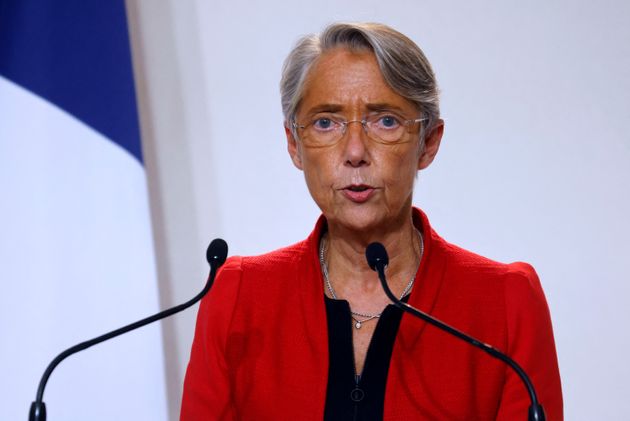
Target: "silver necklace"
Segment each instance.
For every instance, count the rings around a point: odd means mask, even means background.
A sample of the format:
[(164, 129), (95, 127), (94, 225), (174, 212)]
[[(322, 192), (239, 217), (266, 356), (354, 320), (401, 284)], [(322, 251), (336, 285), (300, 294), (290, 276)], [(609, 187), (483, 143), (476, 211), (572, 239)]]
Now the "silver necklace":
[[(325, 283), (330, 294), (333, 299), (338, 299), (330, 281), (327, 265), (324, 258), (325, 248), (323, 238), (320, 240), (319, 255), (320, 264), (324, 277)], [(354, 326), (356, 329), (360, 329), (363, 323), (379, 318), (383, 312), (374, 314), (358, 312), (351, 310), (351, 317), (354, 322)], [(400, 300), (407, 295), (414, 285), (416, 272), (414, 273), (399, 298)], [(422, 234), (418, 229), (417, 231), (420, 243), (420, 253), (418, 267), (422, 258), (424, 250), (423, 238)], [(416, 268), (417, 273), (418, 268)]]

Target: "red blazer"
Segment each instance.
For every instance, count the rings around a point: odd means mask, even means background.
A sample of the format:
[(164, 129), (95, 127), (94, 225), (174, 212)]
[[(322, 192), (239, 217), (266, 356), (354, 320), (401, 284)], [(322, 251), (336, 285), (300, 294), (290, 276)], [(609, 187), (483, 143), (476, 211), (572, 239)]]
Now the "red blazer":
[[(328, 368), (328, 339), (322, 275), (317, 253), (320, 234), (326, 220), (322, 216), (312, 234), (303, 242), (262, 256), (230, 258), (221, 270), (213, 288), (200, 305), (191, 356), (185, 379), (181, 420), (323, 420)], [(416, 208), (413, 222), (424, 232), (425, 250), (409, 300), (410, 304), (507, 353), (523, 367), (532, 380), (549, 421), (562, 420), (562, 394), (550, 316), (541, 285), (532, 267), (524, 263), (501, 264), (476, 255), (446, 242), (432, 230), (425, 215)], [(477, 349), (405, 313), (402, 319), (392, 354), (386, 388), (384, 420), (526, 420), (529, 400), (526, 390), (517, 376), (503, 364)]]

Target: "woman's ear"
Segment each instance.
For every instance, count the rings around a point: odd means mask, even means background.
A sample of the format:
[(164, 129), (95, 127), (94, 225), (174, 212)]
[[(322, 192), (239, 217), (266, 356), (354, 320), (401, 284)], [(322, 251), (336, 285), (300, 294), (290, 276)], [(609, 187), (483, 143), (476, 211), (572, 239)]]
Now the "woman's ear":
[(302, 162), (301, 153), (301, 148), (294, 136), (293, 132), (289, 127), (285, 126), (285, 132), (287, 139), (287, 149), (290, 156), (294, 164), (298, 169), (303, 170)]
[(418, 170), (422, 170), (428, 167), (433, 161), (439, 149), (444, 130), (444, 120), (439, 119), (429, 133), (425, 137), (425, 143), (424, 148), (418, 160)]

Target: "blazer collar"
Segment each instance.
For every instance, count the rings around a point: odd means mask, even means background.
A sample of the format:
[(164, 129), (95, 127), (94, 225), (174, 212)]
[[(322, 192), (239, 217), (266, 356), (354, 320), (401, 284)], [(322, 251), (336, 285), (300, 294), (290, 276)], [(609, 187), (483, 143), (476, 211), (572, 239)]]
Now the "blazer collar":
[[(408, 303), (422, 311), (431, 314), (441, 289), (446, 261), (446, 256), (444, 252), (445, 242), (432, 228), (426, 215), (423, 211), (414, 207), (412, 211), (414, 226), (423, 233), (424, 251), (416, 276), (414, 285)], [(325, 217), (321, 214), (314, 229), (309, 236), (302, 244), (304, 250), (303, 261), (298, 264), (298, 270), (306, 270), (303, 277), (309, 281), (302, 284), (302, 293), (303, 305), (311, 311), (313, 334), (317, 331), (324, 331), (326, 336), (316, 335), (327, 344), (325, 305), (323, 299), (324, 294), (323, 277), (319, 260), (319, 241), (327, 223)], [(397, 340), (404, 348), (414, 346), (426, 324), (410, 315), (405, 314), (402, 319)]]

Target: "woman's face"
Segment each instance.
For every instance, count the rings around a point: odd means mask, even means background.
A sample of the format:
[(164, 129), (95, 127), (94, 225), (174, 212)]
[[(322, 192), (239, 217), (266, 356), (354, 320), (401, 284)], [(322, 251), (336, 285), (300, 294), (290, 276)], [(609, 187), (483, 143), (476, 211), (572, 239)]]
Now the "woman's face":
[[(443, 124), (427, 136), (427, 146), (422, 150), (418, 135), (419, 124), (396, 143), (384, 144), (368, 137), (360, 123), (350, 123), (341, 139), (332, 145), (312, 147), (295, 138), (287, 128), (288, 149), (295, 165), (304, 172), (307, 185), (311, 195), (326, 217), (330, 226), (357, 231), (370, 232), (391, 229), (410, 221), (412, 194), (416, 173), (430, 164), (439, 146)], [(299, 107), (296, 120), (298, 125), (310, 123), (324, 113), (332, 113), (346, 121), (361, 120), (379, 111), (389, 110), (406, 119), (416, 119), (422, 117), (414, 104), (394, 92), (383, 79), (373, 53), (369, 52), (355, 53), (340, 48), (324, 54), (315, 64), (306, 79), (303, 97)]]

